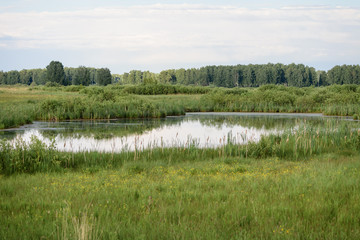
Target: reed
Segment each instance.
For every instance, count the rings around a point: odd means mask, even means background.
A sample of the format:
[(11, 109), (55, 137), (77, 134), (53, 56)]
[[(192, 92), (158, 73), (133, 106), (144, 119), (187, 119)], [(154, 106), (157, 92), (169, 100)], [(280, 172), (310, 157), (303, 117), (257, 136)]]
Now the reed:
[(104, 87), (94, 86), (84, 87), (80, 86), (56, 87), (2, 87), (0, 94), (0, 129), (19, 126), (35, 120), (50, 120), (55, 121), (77, 119), (140, 118), (159, 118), (171, 115), (182, 115), (186, 112), (195, 112), (199, 111), (206, 112), (218, 111), (223, 112), (284, 112), (288, 113), (311, 112), (317, 112), (329, 115), (356, 116), (360, 114), (360, 92), (359, 87), (351, 85), (302, 88), (268, 85), (257, 88), (236, 88), (232, 89), (201, 87), (191, 87), (156, 84), (152, 85), (137, 85), (132, 86), (112, 85)]

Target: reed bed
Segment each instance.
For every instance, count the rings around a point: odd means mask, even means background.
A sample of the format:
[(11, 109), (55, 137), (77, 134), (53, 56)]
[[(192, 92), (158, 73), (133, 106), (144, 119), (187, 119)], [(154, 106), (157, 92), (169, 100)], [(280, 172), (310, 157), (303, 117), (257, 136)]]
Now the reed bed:
[(159, 118), (174, 115), (182, 115), (188, 112), (211, 112), (215, 111), (226, 112), (269, 112), (302, 113), (316, 112), (331, 115), (352, 116), (358, 120), (360, 113), (360, 88), (356, 85), (334, 85), (326, 87), (318, 87), (300, 88), (271, 85), (267, 85), (257, 88), (235, 88), (231, 89), (202, 87), (191, 87), (151, 84), (149, 85), (136, 85), (132, 86), (112, 85), (104, 87), (93, 86), (85, 87), (81, 86), (55, 87), (2, 87), (0, 93), (0, 129), (19, 126), (35, 120), (48, 120), (53, 121), (77, 119), (140, 118)]

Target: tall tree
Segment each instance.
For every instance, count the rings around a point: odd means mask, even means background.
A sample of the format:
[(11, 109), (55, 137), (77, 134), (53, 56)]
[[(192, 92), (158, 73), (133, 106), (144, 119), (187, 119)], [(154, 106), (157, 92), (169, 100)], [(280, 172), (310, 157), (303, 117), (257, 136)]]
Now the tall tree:
[(23, 84), (29, 85), (31, 84), (33, 80), (32, 79), (32, 71), (30, 70), (24, 70), (26, 69), (19, 71), (20, 77), (20, 83)]
[(279, 64), (279, 63), (275, 65), (274, 66), (274, 71), (275, 77), (274, 81), (276, 81), (273, 83), (278, 84), (284, 84), (286, 83), (285, 74), (285, 70), (284, 70), (285, 68), (283, 64)]
[(7, 84), (7, 79), (6, 81), (7, 75), (6, 77), (7, 73), (6, 72), (0, 71), (0, 86), (2, 84), (6, 85), (4, 84)]
[(146, 84), (153, 84), (157, 82), (156, 79), (156, 78), (155, 74), (150, 72), (151, 71), (146, 71), (144, 72), (143, 73), (143, 83)]
[(177, 83), (180, 84), (185, 84), (186, 70), (183, 68), (176, 70), (175, 75), (176, 75)]
[(143, 72), (139, 70), (138, 69), (135, 73), (135, 82), (136, 84), (140, 84), (143, 83)]
[(171, 70), (164, 70), (160, 72), (159, 79), (160, 83), (170, 83), (172, 80)]
[(341, 80), (341, 76), (343, 71), (343, 67), (342, 67), (338, 65), (336, 66), (335, 66), (331, 69), (328, 71), (327, 76), (327, 80), (329, 84), (342, 84)]
[(64, 67), (65, 77), (66, 86), (67, 85), (73, 84), (76, 85), (74, 81), (75, 81), (76, 70), (77, 69), (73, 68)]
[(81, 85), (86, 86), (90, 85), (90, 72), (86, 67), (82, 66), (81, 66), (77, 68), (75, 72), (75, 76), (72, 82), (73, 85)]
[(215, 86), (219, 87), (223, 87), (225, 86), (224, 73), (224, 66), (218, 66), (215, 68), (214, 75), (214, 80), (213, 82)]
[(224, 76), (224, 83), (223, 83), (225, 87), (231, 88), (235, 87), (238, 81), (234, 70), (234, 67), (229, 66), (225, 66), (227, 67), (224, 67), (223, 78)]
[(321, 86), (326, 86), (327, 84), (327, 75), (325, 71), (319, 71), (321, 70), (317, 71), (317, 81), (313, 84), (318, 87)]
[(44, 85), (46, 82), (47, 77), (46, 70), (44, 69), (32, 69), (32, 78), (33, 82), (37, 85)]
[(112, 78), (112, 76), (110, 70), (107, 68), (100, 68), (102, 69), (97, 69), (96, 73), (96, 77), (95, 79), (97, 84), (100, 85), (107, 86), (105, 85), (111, 84)]
[(20, 75), (18, 71), (16, 70), (12, 70), (7, 73), (7, 84), (13, 85), (19, 83), (20, 83)]
[(256, 86), (256, 78), (255, 69), (253, 65), (248, 65), (246, 68), (244, 75), (243, 86), (246, 87), (252, 87)]
[(131, 70), (129, 74), (128, 81), (129, 84), (136, 84), (136, 71), (138, 70)]
[(353, 67), (354, 83), (355, 84), (360, 84), (360, 66), (358, 65), (354, 65)]
[(49, 65), (46, 67), (47, 71), (47, 81), (49, 82), (53, 82), (58, 83), (62, 85), (67, 85), (65, 79), (65, 75), (64, 68), (62, 63), (58, 61), (51, 61)]
[(123, 84), (128, 84), (129, 82), (129, 73), (125, 73), (122, 75), (121, 82)]
[(196, 75), (197, 80), (195, 84), (198, 85), (204, 86), (208, 86), (209, 84), (209, 80), (207, 72), (207, 69), (204, 67), (200, 68), (197, 72), (197, 77)]

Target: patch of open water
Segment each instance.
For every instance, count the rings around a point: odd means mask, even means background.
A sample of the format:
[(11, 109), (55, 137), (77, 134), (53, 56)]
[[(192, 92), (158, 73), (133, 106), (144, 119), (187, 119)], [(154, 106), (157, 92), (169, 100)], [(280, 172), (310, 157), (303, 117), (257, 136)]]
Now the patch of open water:
[(298, 114), (254, 113), (189, 113), (184, 116), (174, 117), (168, 117), (161, 119), (125, 119), (103, 120), (66, 121), (60, 122), (42, 122), (38, 121), (18, 128), (5, 130), (0, 132), (0, 138), (4, 138), (14, 142), (20, 139), (29, 143), (34, 136), (49, 145), (54, 140), (59, 151), (70, 151), (74, 152), (83, 151), (118, 152), (126, 150), (143, 149), (157, 147), (183, 147), (193, 145), (202, 148), (208, 148), (217, 147), (226, 144), (230, 141), (236, 144), (244, 144), (250, 141), (259, 141), (261, 136), (276, 133), (280, 133), (287, 130), (296, 129), (299, 125), (304, 123), (316, 126), (321, 126), (329, 118), (319, 114)]

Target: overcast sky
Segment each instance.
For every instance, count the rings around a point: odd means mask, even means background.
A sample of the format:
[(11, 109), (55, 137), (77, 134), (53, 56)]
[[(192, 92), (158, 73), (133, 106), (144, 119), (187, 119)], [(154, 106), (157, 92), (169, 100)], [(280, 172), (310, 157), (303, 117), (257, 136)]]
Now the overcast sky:
[(360, 63), (360, 1), (350, 0), (304, 0), (300, 1), (264, 0), (257, 1), (243, 0), (227, 0), (223, 1), (207, 0), (177, 1), (127, 0), (123, 1), (107, 0), (0, 0), (0, 69), (5, 71), (38, 68), (44, 68), (53, 60), (61, 61), (66, 67), (77, 67), (81, 65), (92, 67), (107, 67), (114, 73), (123, 73), (134, 69), (158, 72), (165, 69), (199, 67), (209, 65), (222, 65), (276, 63), (301, 63), (314, 67), (319, 70), (327, 70), (336, 65)]

